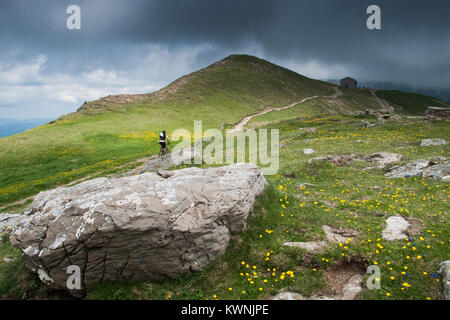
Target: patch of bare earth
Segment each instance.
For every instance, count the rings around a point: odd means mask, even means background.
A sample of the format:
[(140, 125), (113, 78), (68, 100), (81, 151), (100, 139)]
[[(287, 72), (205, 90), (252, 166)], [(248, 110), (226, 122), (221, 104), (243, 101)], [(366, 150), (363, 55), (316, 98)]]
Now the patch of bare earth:
[(360, 258), (355, 257), (349, 261), (339, 263), (332, 267), (323, 274), (328, 284), (328, 294), (331, 293), (331, 297), (337, 300), (354, 300), (359, 292), (362, 290), (362, 280), (365, 273), (366, 269)]
[(366, 271), (366, 267), (363, 262), (361, 257), (354, 257), (349, 260), (341, 262), (333, 266), (324, 272), (324, 276), (328, 284), (327, 288), (318, 294), (310, 297), (305, 297), (299, 293), (291, 292), (280, 292), (274, 297), (268, 297), (265, 299), (278, 300), (355, 300), (360, 292), (363, 290), (363, 278)]

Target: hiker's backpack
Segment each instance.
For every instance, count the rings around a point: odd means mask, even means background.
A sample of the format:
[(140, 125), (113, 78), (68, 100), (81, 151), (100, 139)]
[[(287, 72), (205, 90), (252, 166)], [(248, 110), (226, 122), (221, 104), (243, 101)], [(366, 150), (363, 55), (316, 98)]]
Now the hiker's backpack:
[(159, 136), (159, 140), (160, 144), (161, 142), (165, 142), (166, 138), (166, 136), (162, 131)]

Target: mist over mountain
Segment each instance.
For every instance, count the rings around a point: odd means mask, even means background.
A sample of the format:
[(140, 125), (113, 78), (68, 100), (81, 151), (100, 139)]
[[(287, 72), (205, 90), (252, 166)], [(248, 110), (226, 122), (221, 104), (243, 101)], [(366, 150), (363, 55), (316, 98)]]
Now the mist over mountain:
[[(435, 97), (443, 100), (450, 103), (450, 89), (445, 89), (423, 88), (410, 86), (405, 84), (390, 82), (376, 81), (364, 80), (360, 80), (356, 79), (358, 82), (358, 87), (363, 89), (363, 87), (376, 89), (381, 90), (395, 90), (399, 91), (416, 93), (429, 96)], [(340, 80), (336, 79), (329, 79), (325, 81), (335, 84), (339, 84)]]

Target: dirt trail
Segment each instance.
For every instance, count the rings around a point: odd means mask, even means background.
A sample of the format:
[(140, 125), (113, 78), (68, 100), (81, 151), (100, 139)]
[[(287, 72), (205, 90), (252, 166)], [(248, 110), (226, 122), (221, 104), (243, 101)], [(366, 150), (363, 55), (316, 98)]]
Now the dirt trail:
[(263, 110), (257, 113), (252, 115), (248, 115), (238, 122), (230, 132), (240, 131), (243, 130), (244, 126), (254, 117), (256, 117), (267, 113), (273, 111), (278, 111), (294, 107), (295, 105), (320, 97), (318, 96), (311, 96), (313, 97), (308, 97), (301, 100), (282, 107), (270, 107)]
[(279, 111), (291, 108), (297, 105), (313, 99), (321, 98), (336, 99), (344, 94), (342, 92), (338, 87), (335, 87), (335, 92), (333, 95), (329, 96), (313, 96), (305, 98), (301, 100), (282, 107), (269, 107), (255, 114), (246, 116), (238, 122), (230, 132), (234, 132), (243, 130), (245, 125), (253, 118), (267, 113), (273, 111)]
[(395, 111), (393, 107), (388, 104), (385, 100), (379, 98), (376, 94), (376, 90), (372, 89), (370, 91), (376, 100), (382, 110), (385, 110), (394, 113)]
[(341, 90), (340, 91), (339, 87), (336, 86), (335, 89), (335, 94), (334, 94), (331, 96), (325, 97), (327, 98), (336, 99), (341, 96), (343, 96), (343, 94)]

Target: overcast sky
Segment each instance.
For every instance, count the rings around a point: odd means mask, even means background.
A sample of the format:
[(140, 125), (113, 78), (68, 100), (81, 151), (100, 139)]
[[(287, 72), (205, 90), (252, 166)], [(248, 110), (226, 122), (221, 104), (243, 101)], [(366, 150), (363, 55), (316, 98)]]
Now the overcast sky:
[[(334, 79), (351, 76), (359, 80), (388, 81), (418, 87), (441, 89), (450, 89), (450, 0), (415, 1), (411, 0), (294, 0), (290, 1), (256, 0), (42, 0), (0, 0), (0, 118), (54, 118), (77, 109), (83, 102), (111, 94), (151, 92), (164, 86), (182, 75), (206, 66), (233, 53), (252, 54), (316, 79)], [(381, 30), (368, 30), (366, 8), (373, 3), (381, 7)], [(71, 3), (81, 7), (81, 30), (68, 30), (66, 9)]]

